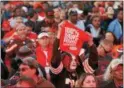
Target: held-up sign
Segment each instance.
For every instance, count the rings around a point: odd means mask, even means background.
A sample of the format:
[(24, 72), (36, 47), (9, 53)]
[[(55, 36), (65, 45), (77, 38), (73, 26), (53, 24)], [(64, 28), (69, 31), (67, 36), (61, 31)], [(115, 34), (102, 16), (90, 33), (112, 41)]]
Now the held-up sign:
[(90, 37), (87, 33), (83, 31), (78, 28), (73, 24), (67, 21), (63, 22), (60, 26), (60, 27), (62, 30), (61, 29), (60, 43), (60, 48), (63, 52), (64, 51), (71, 53), (75, 55), (78, 55), (81, 48), (82, 48), (82, 44), (86, 41), (89, 41)]

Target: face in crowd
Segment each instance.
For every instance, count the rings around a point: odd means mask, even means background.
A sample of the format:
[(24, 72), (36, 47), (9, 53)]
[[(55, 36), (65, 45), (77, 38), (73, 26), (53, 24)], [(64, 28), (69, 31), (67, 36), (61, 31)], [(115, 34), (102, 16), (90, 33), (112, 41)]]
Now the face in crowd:
[(77, 60), (76, 62), (77, 58), (74, 56), (72, 56), (72, 59), (70, 64), (70, 68), (71, 70), (75, 70), (77, 67)]
[(50, 43), (49, 36), (46, 32), (45, 34), (47, 35), (42, 35), (41, 33), (42, 37), (41, 35), (38, 39), (39, 44), (43, 47), (47, 47), (49, 44)]
[(71, 22), (76, 24), (78, 19), (78, 14), (72, 14), (70, 17)]
[(26, 26), (23, 24), (18, 24), (16, 28), (16, 32), (18, 36), (21, 36), (19, 37), (23, 39), (24, 38), (26, 38), (26, 34), (25, 30)]
[(123, 22), (123, 10), (120, 10), (117, 15), (117, 19), (118, 18), (120, 22)]
[(20, 8), (16, 8), (15, 12), (15, 16), (22, 16), (22, 18), (25, 14), (25, 12)]
[(62, 61), (64, 66), (65, 66), (66, 70), (70, 71), (71, 72), (75, 71), (77, 67), (78, 63), (78, 59), (76, 58), (77, 57), (71, 54), (68, 55), (66, 55), (63, 59)]
[(113, 69), (112, 68), (111, 72), (113, 79), (120, 81), (124, 80), (123, 79), (123, 65), (121, 64), (119, 65)]
[(111, 52), (113, 47), (113, 43), (111, 41), (107, 40), (104, 41), (104, 39), (99, 45), (97, 48), (98, 52), (99, 55), (104, 57), (105, 55)]
[(105, 36), (105, 40), (106, 39), (114, 43), (116, 40), (116, 39), (115, 35), (111, 32), (106, 32)]
[(65, 20), (66, 18), (65, 10), (61, 10), (60, 14), (60, 18), (61, 20)]
[(55, 8), (54, 11), (54, 17), (56, 18), (60, 18), (60, 12), (61, 12), (60, 8)]
[(99, 28), (100, 26), (100, 17), (93, 17), (92, 19), (92, 23), (94, 27)]
[(25, 64), (21, 64), (19, 67), (20, 75), (21, 76), (33, 77), (35, 75), (36, 71), (36, 69), (35, 68), (31, 68), (31, 67)]
[(89, 73), (85, 73), (81, 75), (79, 80), (77, 81), (76, 86), (78, 88), (97, 88), (98, 86), (98, 81), (94, 74)]
[(25, 29), (26, 34), (30, 34), (32, 31), (32, 27), (26, 26)]
[(95, 78), (91, 75), (88, 75), (84, 80), (81, 87), (84, 88), (96, 88), (97, 87)]

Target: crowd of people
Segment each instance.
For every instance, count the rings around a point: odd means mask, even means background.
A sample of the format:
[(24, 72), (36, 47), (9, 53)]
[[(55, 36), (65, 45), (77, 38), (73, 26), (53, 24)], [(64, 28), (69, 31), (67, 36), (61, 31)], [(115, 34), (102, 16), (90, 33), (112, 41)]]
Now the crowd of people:
[[(8, 87), (17, 88), (21, 88), (25, 87), (34, 88), (123, 88), (123, 1), (25, 1), (19, 0), (21, 1), (5, 1), (1, 2), (1, 55), (1, 86), (4, 88), (10, 88)], [(78, 45), (77, 43), (76, 46), (73, 46), (74, 41), (78, 41)], [(79, 52), (72, 52), (75, 48), (79, 50)], [(77, 31), (73, 31), (74, 27)], [(66, 47), (68, 44), (70, 48)], [(65, 37), (66, 39), (62, 38)]]

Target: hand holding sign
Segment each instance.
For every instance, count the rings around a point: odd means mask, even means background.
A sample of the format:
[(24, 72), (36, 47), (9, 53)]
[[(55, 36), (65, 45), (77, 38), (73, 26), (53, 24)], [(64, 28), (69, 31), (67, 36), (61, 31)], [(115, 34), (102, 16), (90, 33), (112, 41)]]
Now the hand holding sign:
[(76, 27), (75, 25), (67, 21), (64, 21), (62, 25), (61, 24), (60, 28), (58, 32), (58, 36), (56, 37), (60, 38), (60, 48), (63, 52), (64, 51), (71, 53), (75, 55), (78, 55), (82, 46), (83, 42), (87, 41), (87, 43), (90, 39), (90, 36), (85, 32)]

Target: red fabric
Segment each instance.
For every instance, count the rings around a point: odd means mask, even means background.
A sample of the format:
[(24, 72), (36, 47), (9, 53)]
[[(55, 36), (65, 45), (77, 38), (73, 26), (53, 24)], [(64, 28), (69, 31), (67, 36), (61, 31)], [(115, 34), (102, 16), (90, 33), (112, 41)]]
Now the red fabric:
[(60, 26), (62, 29), (60, 39), (60, 48), (63, 52), (64, 51), (71, 53), (75, 55), (78, 55), (83, 43), (84, 42), (89, 40), (90, 38), (90, 36), (85, 32), (75, 26), (71, 23), (67, 21), (66, 21), (61, 25)]
[[(46, 57), (41, 46), (38, 46), (36, 49), (36, 57), (39, 64), (44, 67), (46, 66)], [(50, 64), (51, 59), (52, 55), (52, 48), (53, 47), (49, 46), (46, 51), (48, 51), (48, 63)]]
[[(37, 34), (33, 32), (32, 32), (26, 36), (29, 37), (31, 39), (37, 39)], [(4, 38), (8, 38), (8, 37), (12, 36), (15, 31), (16, 30), (13, 30), (11, 31), (6, 34), (5, 34)]]
[(103, 7), (99, 7), (99, 10), (101, 15), (105, 13), (105, 9)]
[(13, 39), (18, 40), (22, 40), (18, 35), (14, 35), (13, 38)]
[(2, 24), (3, 31), (10, 31), (11, 29), (10, 25), (8, 20), (4, 20)]
[[(15, 31), (16, 30), (13, 30), (9, 32), (4, 36), (4, 38), (8, 38), (12, 36)], [(14, 35), (13, 38), (16, 39), (21, 39), (17, 36), (19, 35)]]
[(43, 12), (39, 12), (41, 13), (37, 13), (42, 17), (45, 17), (45, 13)]
[(42, 5), (43, 4), (39, 2), (35, 2), (33, 6), (34, 9), (39, 8), (43, 9)]
[(4, 35), (4, 38), (8, 38), (8, 37), (12, 36), (12, 34), (16, 31), (14, 29)]
[(13, 5), (18, 5), (16, 6), (20, 5), (23, 5), (24, 3), (20, 0), (21, 1), (16, 1), (8, 2)]
[(27, 35), (30, 39), (37, 39), (37, 34), (33, 32), (32, 32)]
[(66, 55), (63, 59), (62, 62), (63, 62), (63, 66), (67, 68), (68, 70), (70, 67), (69, 68), (72, 58)]
[(123, 48), (123, 47), (122, 43), (121, 45), (115, 45), (112, 50), (112, 56), (114, 59), (118, 58), (120, 53), (117, 51), (117, 49), (122, 48)]

